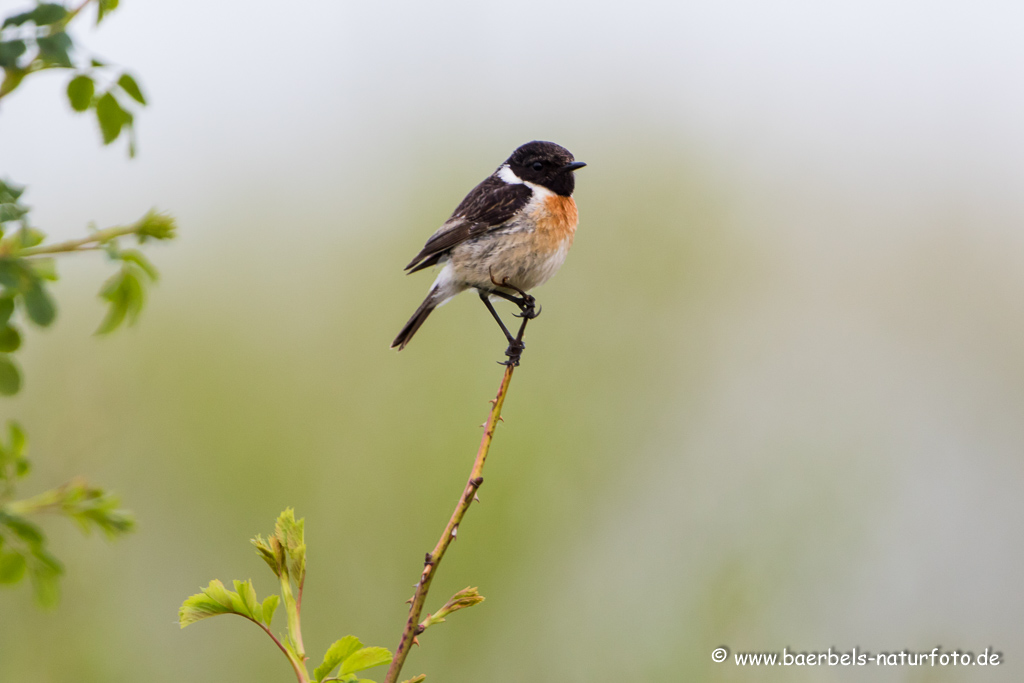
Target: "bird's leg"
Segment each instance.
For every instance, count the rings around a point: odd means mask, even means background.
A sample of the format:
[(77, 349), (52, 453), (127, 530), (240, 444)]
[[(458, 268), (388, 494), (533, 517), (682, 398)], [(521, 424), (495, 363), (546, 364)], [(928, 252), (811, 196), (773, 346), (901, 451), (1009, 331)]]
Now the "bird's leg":
[(478, 290), (478, 293), (482, 301), (496, 321), (509, 342), (511, 345), (515, 340), (501, 319), (489, 300), (489, 293), (482, 290)]
[[(525, 347), (523, 339), (527, 322), (539, 316), (541, 309), (536, 304), (536, 299), (520, 288), (510, 283), (507, 277), (498, 283), (491, 272), (490, 279), (494, 285), (515, 291), (521, 296), (517, 297), (500, 290), (496, 289), (486, 294), (479, 290), (481, 298), (501, 327), (509, 342), (509, 346), (505, 352), (509, 359), (501, 364), (505, 365), (518, 366)], [(522, 320), (517, 335), (513, 338), (504, 324), (500, 319), (489, 300), (489, 295), (496, 295), (517, 305), (520, 310), (519, 316)]]
[(522, 340), (528, 318), (524, 318), (516, 337), (513, 337), (505, 325), (489, 300), (490, 293), (481, 290), (477, 290), (481, 299), (498, 324), (508, 341), (509, 345), (505, 352), (508, 359), (500, 364), (518, 366), (525, 345)]

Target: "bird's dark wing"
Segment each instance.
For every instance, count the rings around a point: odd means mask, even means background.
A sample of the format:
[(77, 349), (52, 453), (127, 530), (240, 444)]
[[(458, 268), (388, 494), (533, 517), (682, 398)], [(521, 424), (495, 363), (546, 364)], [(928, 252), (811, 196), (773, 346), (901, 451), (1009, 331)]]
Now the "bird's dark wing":
[(445, 223), (428, 240), (425, 246), (405, 268), (411, 273), (432, 266), (452, 248), (470, 238), (483, 233), (506, 222), (527, 204), (533, 192), (526, 184), (509, 184), (495, 176), (490, 176), (473, 189), (464, 199)]

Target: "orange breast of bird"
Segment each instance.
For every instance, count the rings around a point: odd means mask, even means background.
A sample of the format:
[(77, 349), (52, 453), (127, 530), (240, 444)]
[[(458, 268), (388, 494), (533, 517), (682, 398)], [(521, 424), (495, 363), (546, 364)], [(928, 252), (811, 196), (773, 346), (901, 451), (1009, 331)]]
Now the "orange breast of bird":
[(551, 195), (538, 204), (533, 217), (536, 225), (534, 248), (547, 252), (552, 252), (571, 245), (578, 222), (578, 213), (576, 205), (572, 197), (556, 195)]

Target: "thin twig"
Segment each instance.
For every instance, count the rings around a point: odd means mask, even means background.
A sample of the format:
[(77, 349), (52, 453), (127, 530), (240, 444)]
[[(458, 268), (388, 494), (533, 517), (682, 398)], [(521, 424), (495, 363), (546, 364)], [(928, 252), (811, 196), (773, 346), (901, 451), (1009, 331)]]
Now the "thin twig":
[(115, 238), (139, 232), (139, 224), (105, 229), (95, 232), (86, 237), (68, 241), (37, 246), (18, 250), (17, 255), (21, 257), (35, 256), (39, 255), (80, 251), (94, 249), (98, 246)]
[(496, 426), (500, 418), (501, 411), (515, 365), (509, 364), (506, 368), (502, 381), (485, 426), (484, 432), (469, 479), (452, 515), (432, 553), (427, 554), (424, 568), (416, 588), (409, 614), (400, 643), (385, 678), (385, 683), (396, 683), (401, 670), (415, 637), (419, 633), (420, 617), (428, 591), (437, 569), (448, 547), (456, 536), (458, 527), (483, 482), (482, 472)]
[(296, 662), (290, 653), (277, 637), (273, 634), (269, 627), (255, 620), (249, 619), (267, 633), (288, 659), (294, 670), (299, 683), (306, 683), (308, 680), (308, 675), (303, 666)]

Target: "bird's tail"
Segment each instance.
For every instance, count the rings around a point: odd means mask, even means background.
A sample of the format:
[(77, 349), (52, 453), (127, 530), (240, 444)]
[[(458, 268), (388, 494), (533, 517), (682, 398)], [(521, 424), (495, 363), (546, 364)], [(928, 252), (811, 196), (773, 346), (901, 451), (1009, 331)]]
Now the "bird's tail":
[(439, 290), (433, 288), (430, 293), (397, 335), (390, 347), (401, 350), (407, 345), (413, 336), (429, 315), (442, 301), (437, 295)]

